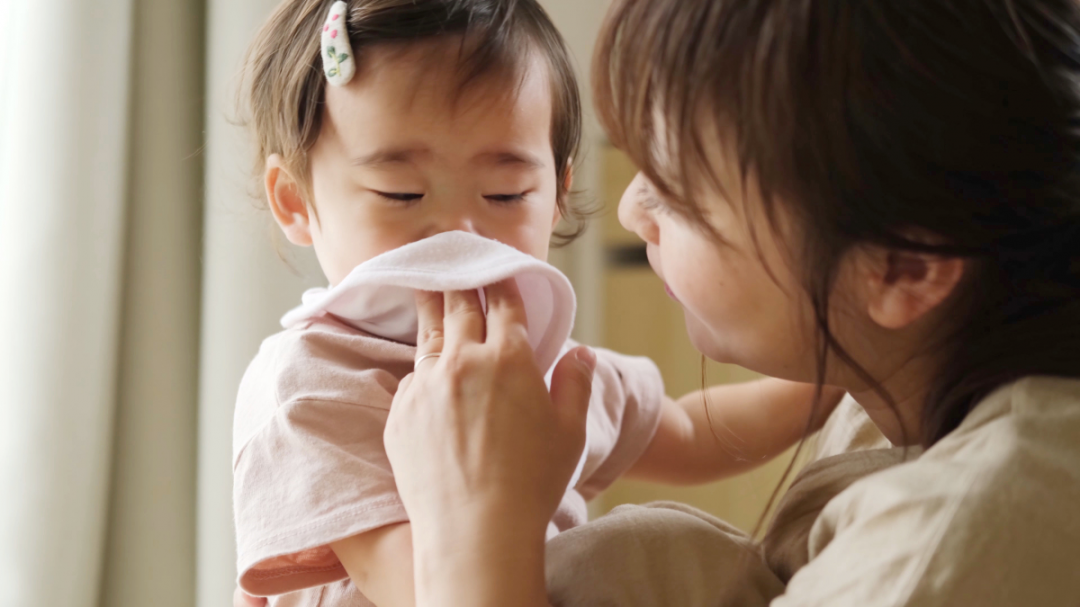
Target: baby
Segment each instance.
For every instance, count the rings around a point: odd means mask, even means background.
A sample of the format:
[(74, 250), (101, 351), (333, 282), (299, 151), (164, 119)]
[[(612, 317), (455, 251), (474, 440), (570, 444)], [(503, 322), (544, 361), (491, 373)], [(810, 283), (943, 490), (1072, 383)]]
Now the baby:
[[(306, 293), (303, 304), (282, 320), (287, 329), (267, 339), (247, 370), (239, 390), (234, 431), (234, 493), (240, 588), (280, 606), (412, 605), (413, 585), (411, 533), (381, 441), (386, 419), (398, 382), (414, 368), (416, 322), (411, 290), (475, 289), (505, 278), (515, 278), (526, 297), (530, 336), (540, 367), (547, 370), (567, 348), (574, 303), (568, 281), (545, 262), (555, 226), (563, 218), (578, 219), (570, 204), (571, 166), (581, 132), (579, 95), (567, 49), (536, 0), (285, 0), (262, 29), (249, 52), (247, 102), (270, 212), (291, 243), (313, 247), (331, 288)], [(714, 395), (714, 417), (756, 450), (740, 453), (716, 438), (700, 392), (676, 402), (665, 398), (660, 373), (650, 361), (599, 350), (584, 454), (549, 529), (549, 537), (586, 522), (586, 502), (624, 473), (675, 483), (703, 482), (744, 470), (786, 449), (804, 432), (813, 388), (773, 381)]]

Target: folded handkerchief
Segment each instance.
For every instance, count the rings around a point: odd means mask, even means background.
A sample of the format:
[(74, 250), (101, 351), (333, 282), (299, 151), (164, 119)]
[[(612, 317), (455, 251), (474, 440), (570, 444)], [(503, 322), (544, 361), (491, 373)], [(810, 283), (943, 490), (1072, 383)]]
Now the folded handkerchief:
[(454, 230), (406, 245), (373, 258), (359, 265), (336, 286), (311, 289), (303, 294), (301, 305), (287, 313), (280, 322), (287, 329), (319, 316), (330, 314), (358, 329), (392, 340), (411, 344), (416, 342), (417, 320), (414, 290), (445, 291), (478, 289), (514, 277), (520, 290), (527, 315), (529, 340), (541, 369), (547, 372), (557, 359), (572, 330), (576, 304), (574, 292), (566, 276), (549, 264), (496, 241)]

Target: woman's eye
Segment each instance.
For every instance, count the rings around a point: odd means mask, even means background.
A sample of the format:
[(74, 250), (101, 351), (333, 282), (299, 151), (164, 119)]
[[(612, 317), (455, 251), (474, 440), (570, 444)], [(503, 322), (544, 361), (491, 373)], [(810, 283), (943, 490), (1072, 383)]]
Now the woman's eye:
[(423, 194), (419, 193), (405, 193), (374, 191), (380, 197), (396, 202), (411, 203), (423, 198)]
[(641, 200), (641, 206), (646, 210), (653, 213), (660, 214), (669, 210), (667, 206), (659, 197), (651, 193), (647, 193)]
[(495, 203), (502, 204), (508, 204), (522, 201), (524, 199), (525, 193), (520, 193), (516, 194), (498, 194), (485, 196), (485, 198)]
[(669, 210), (666, 204), (648, 183), (642, 182), (639, 186), (637, 193), (640, 206), (645, 210), (652, 213), (659, 214)]

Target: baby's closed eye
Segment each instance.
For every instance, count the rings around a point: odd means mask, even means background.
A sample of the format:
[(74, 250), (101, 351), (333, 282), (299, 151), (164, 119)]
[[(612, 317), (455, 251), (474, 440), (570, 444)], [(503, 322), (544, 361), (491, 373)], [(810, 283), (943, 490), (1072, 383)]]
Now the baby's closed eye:
[(501, 204), (508, 204), (523, 201), (528, 192), (520, 192), (522, 193), (508, 194), (495, 194), (485, 195), (484, 197), (490, 201)]
[(392, 201), (408, 203), (420, 200), (424, 195), (420, 193), (392, 192), (386, 192), (375, 190), (371, 190), (381, 197)]
[[(417, 202), (424, 198), (425, 194), (417, 192), (389, 192), (377, 190), (370, 190), (375, 194), (384, 199), (397, 203), (403, 203), (406, 205)], [(507, 205), (524, 201), (526, 196), (530, 192), (519, 192), (517, 193), (510, 193), (488, 194), (482, 196), (486, 199), (491, 202), (502, 205)]]

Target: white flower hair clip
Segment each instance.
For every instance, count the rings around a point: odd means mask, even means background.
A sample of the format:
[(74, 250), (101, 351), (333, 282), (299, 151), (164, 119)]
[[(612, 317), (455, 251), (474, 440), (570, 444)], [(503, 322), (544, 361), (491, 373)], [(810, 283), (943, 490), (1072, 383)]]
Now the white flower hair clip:
[(355, 61), (351, 47), (346, 22), (347, 3), (339, 0), (332, 4), (321, 34), (322, 59), (324, 72), (330, 84), (336, 86), (344, 86), (351, 80), (355, 72)]

